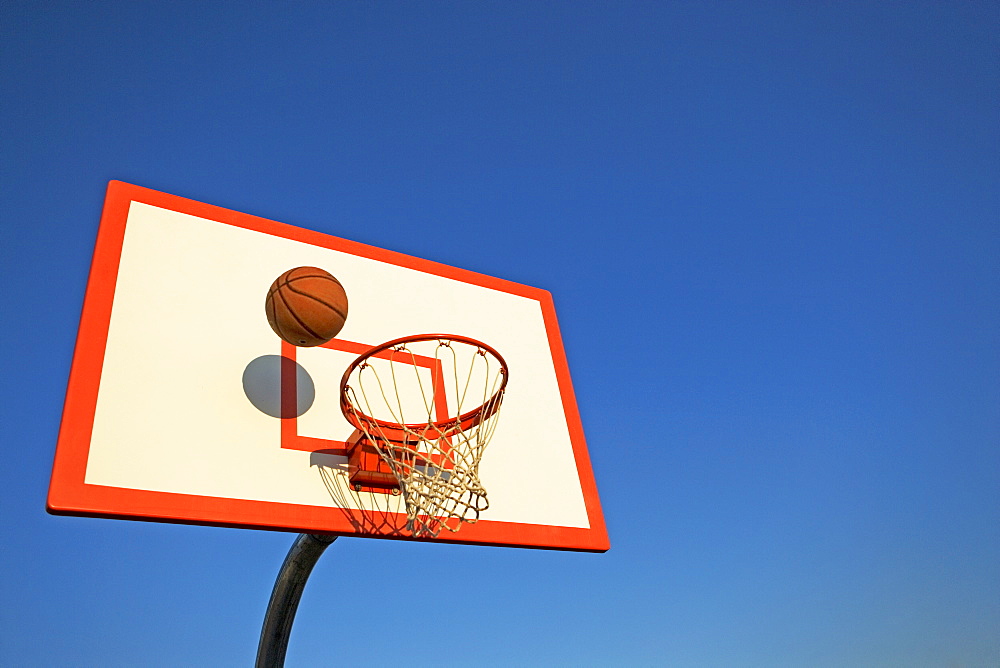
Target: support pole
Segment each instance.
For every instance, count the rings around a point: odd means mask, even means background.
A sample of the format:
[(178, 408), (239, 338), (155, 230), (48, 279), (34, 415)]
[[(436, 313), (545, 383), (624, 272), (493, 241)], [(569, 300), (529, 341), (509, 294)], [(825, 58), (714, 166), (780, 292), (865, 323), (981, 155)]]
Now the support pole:
[(291, 629), (299, 602), (306, 582), (317, 560), (328, 546), (335, 540), (336, 536), (300, 534), (291, 548), (283, 563), (275, 583), (266, 613), (261, 633), (256, 661), (255, 668), (279, 668), (283, 666)]

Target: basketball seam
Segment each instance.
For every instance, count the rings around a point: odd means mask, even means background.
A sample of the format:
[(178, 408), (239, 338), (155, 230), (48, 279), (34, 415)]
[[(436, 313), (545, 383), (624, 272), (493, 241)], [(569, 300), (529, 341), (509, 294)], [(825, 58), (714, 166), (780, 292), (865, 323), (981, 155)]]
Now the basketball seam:
[(274, 318), (273, 326), (279, 337), (287, 341), (291, 342), (284, 331), (281, 322), (281, 320), (278, 316), (277, 306), (274, 295), (277, 291), (276, 290), (269, 296), (269, 300), (273, 312)]
[(289, 282), (301, 279), (310, 278), (318, 278), (332, 280), (343, 287), (340, 281), (335, 277), (329, 273), (300, 275), (292, 276), (287, 276), (287, 274), (296, 270), (290, 270), (285, 276), (286, 283)]
[(273, 326), (278, 326), (275, 306), (273, 297), (273, 293), (269, 292), (265, 301), (265, 313), (269, 323), (273, 323)]
[[(274, 293), (281, 297), (281, 299), (288, 312), (297, 323), (307, 332), (316, 339), (321, 339), (325, 338), (317, 334), (300, 319), (290, 305), (288, 301), (280, 289)], [(285, 284), (287, 286), (287, 280)]]
[[(312, 299), (332, 310), (343, 319), (346, 320), (347, 316), (347, 312), (342, 312), (339, 308), (316, 296), (296, 289), (291, 283), (291, 280), (286, 280), (284, 287), (286, 287), (293, 292), (298, 295)], [(306, 276), (298, 278), (326, 278), (328, 277), (314, 276)], [(343, 287), (339, 282), (334, 279), (337, 283)]]

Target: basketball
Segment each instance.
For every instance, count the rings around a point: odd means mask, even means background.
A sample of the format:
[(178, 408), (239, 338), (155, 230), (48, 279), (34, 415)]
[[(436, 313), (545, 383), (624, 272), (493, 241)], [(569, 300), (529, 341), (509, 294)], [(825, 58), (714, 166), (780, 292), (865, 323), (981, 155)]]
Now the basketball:
[(265, 304), (266, 316), (271, 327), (280, 338), (296, 346), (309, 347), (320, 345), (335, 337), (344, 326), (348, 312), (348, 300), (344, 288), (334, 276), (322, 269), (306, 266), (295, 268), (285, 272), (272, 283), (267, 293)]

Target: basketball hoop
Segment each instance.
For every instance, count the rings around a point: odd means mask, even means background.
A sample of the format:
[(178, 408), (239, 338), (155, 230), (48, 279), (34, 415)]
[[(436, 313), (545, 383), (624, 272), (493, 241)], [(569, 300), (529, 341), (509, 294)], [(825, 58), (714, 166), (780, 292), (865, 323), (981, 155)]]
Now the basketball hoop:
[(456, 533), (463, 523), (474, 523), (489, 504), (478, 474), (479, 462), (493, 434), (508, 378), (508, 365), (497, 351), (476, 339), (448, 334), (425, 334), (396, 339), (376, 346), (358, 357), (345, 371), (341, 384), (341, 412), (355, 428), (358, 453), (365, 447), (373, 448), (388, 467), (389, 472), (357, 471), (351, 483), (359, 490), (363, 484), (376, 485), (391, 472), (392, 489), (401, 491), (407, 512), (407, 529), (416, 537), (436, 537), (442, 528)]

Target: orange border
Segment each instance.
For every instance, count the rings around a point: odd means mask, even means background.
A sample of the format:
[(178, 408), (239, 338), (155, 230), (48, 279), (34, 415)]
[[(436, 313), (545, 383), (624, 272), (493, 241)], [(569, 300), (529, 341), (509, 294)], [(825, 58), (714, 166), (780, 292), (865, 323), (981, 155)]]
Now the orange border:
[(342, 509), (159, 492), (85, 484), (85, 474), (118, 271), (130, 202), (136, 201), (238, 227), (353, 254), (537, 300), (541, 305), (590, 524), (590, 528), (579, 528), (486, 521), (464, 526), (458, 534), (443, 535), (429, 541), (603, 552), (610, 546), (551, 295), (547, 291), (437, 263), (117, 181), (109, 183), (86, 291), (57, 444), (47, 503), (49, 513), (318, 533), (415, 540), (407, 537), (357, 534)]

